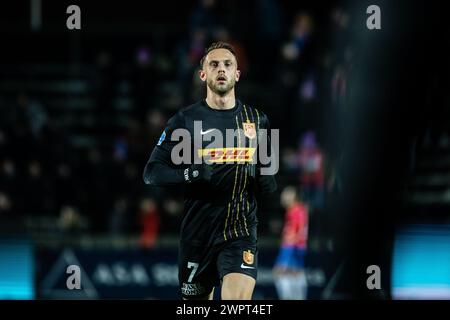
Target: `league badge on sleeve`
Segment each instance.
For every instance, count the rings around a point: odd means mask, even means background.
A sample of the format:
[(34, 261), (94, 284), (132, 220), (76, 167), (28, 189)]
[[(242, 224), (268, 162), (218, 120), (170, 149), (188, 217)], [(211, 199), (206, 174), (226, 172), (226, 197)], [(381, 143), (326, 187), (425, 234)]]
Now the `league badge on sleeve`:
[(166, 136), (166, 131), (164, 130), (160, 137), (158, 142), (157, 144), (158, 146), (161, 145), (164, 140), (165, 140)]

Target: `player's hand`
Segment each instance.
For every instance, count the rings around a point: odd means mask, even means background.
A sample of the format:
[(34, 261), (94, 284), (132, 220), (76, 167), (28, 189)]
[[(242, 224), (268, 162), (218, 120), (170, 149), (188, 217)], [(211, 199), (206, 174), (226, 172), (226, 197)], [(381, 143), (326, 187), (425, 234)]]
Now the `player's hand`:
[(212, 166), (207, 164), (192, 164), (191, 166), (185, 169), (183, 173), (185, 182), (187, 183), (191, 183), (197, 181), (203, 180), (204, 181), (209, 181), (211, 180), (212, 172)]

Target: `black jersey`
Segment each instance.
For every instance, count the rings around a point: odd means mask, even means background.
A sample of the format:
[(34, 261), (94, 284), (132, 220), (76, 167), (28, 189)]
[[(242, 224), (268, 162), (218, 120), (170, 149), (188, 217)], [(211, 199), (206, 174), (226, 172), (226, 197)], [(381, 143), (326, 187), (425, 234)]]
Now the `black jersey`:
[[(274, 176), (261, 176), (258, 157), (259, 133), (261, 129), (269, 130), (269, 122), (265, 114), (236, 100), (236, 105), (231, 109), (223, 110), (211, 109), (204, 100), (179, 111), (168, 121), (167, 125), (151, 155), (144, 171), (144, 180), (147, 184), (162, 186), (183, 183), (183, 169), (193, 163), (194, 159), (205, 161), (212, 167), (211, 181), (200, 181), (186, 185), (183, 218), (181, 228), (181, 241), (192, 244), (206, 246), (215, 245), (228, 240), (245, 237), (256, 237), (257, 217), (256, 189), (266, 192), (273, 192), (276, 188)], [(192, 162), (175, 164), (173, 160), (173, 151), (183, 139), (177, 138), (173, 134), (176, 129), (184, 129), (192, 137), (189, 150), (179, 153), (185, 156), (186, 152)], [(224, 138), (223, 142), (216, 139), (218, 134)], [(230, 140), (230, 134), (233, 130), (235, 133)]]

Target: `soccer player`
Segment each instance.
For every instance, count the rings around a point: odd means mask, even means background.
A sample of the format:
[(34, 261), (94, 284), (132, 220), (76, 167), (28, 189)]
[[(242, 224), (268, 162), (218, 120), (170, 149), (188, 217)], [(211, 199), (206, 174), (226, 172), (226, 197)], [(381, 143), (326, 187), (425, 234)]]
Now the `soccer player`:
[[(213, 299), (214, 287), (221, 285), (221, 299), (251, 300), (256, 280), (258, 259), (257, 237), (257, 207), (255, 192), (268, 193), (274, 192), (277, 187), (273, 174), (263, 174), (268, 165), (262, 163), (257, 156), (263, 138), (270, 145), (270, 138), (259, 134), (269, 129), (269, 122), (266, 115), (257, 109), (243, 103), (235, 97), (235, 84), (239, 81), (240, 73), (234, 49), (228, 43), (218, 42), (205, 49), (205, 54), (200, 62), (199, 78), (206, 83), (206, 99), (178, 111), (168, 122), (144, 169), (144, 182), (152, 186), (167, 186), (181, 184), (185, 184), (185, 202), (180, 236), (179, 261), (179, 281), (182, 298), (187, 299)], [(180, 163), (173, 159), (180, 142), (176, 136), (177, 129), (187, 130), (194, 141), (190, 141), (188, 151), (183, 150), (183, 156), (190, 154), (192, 158), (197, 157), (201, 162), (193, 160), (189, 163)], [(233, 138), (220, 145), (220, 137), (226, 137), (231, 128)], [(218, 147), (211, 147), (211, 141), (218, 143)]]
[(307, 293), (307, 284), (306, 280), (304, 259), (307, 247), (308, 225), (308, 205), (302, 202), (299, 194), (295, 187), (291, 186), (287, 186), (281, 193), (281, 204), (286, 210), (280, 250), (274, 268), (275, 284), (280, 300), (302, 300), (306, 299)]

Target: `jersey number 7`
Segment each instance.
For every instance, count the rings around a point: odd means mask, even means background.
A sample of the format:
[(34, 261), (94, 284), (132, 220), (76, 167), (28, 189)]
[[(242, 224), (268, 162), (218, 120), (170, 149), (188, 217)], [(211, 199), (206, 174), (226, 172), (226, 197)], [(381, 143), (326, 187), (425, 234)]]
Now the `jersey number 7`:
[(193, 270), (192, 270), (188, 279), (188, 282), (192, 282), (192, 280), (198, 268), (199, 264), (200, 263), (189, 262), (188, 261), (187, 266), (188, 269), (193, 268)]

